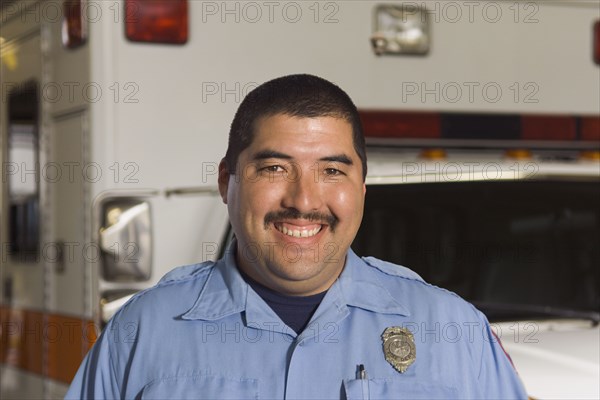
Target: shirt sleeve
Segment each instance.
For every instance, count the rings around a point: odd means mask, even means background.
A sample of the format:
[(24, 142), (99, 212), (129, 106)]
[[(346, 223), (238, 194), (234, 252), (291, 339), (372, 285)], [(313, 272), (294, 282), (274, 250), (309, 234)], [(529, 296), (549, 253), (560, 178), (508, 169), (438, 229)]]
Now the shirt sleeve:
[(495, 399), (527, 399), (528, 397), (524, 387), (508, 355), (504, 350), (499, 339), (493, 332), (487, 320), (484, 317), (483, 341), (483, 345), (480, 370), (478, 379), (481, 390), (486, 398)]
[(80, 366), (72, 383), (64, 399), (116, 399), (121, 397), (120, 390), (120, 386), (114, 366), (111, 353), (111, 332), (112, 320), (104, 330), (99, 339), (88, 353)]

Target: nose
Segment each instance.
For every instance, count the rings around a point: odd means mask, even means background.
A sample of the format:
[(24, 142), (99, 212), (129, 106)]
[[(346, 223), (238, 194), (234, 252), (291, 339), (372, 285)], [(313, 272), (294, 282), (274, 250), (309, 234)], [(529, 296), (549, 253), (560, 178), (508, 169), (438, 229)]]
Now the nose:
[(323, 204), (322, 193), (322, 188), (319, 182), (312, 173), (302, 171), (302, 173), (299, 172), (294, 176), (288, 176), (287, 183), (286, 192), (282, 199), (282, 207), (295, 209), (303, 213), (311, 212), (320, 210)]

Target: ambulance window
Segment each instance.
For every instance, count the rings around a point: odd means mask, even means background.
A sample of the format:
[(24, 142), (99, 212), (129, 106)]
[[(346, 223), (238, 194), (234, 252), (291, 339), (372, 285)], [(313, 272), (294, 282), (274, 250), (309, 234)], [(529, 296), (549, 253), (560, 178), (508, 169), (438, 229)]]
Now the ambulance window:
[(557, 317), (593, 313), (600, 309), (600, 235), (600, 185), (595, 181), (498, 181), (490, 182), (440, 183), (409, 185), (373, 185), (368, 187), (363, 222), (352, 247), (361, 256), (370, 255), (411, 268), (432, 284), (452, 290), (477, 305), (493, 320), (540, 317), (557, 310)]
[(8, 151), (4, 174), (7, 178), (9, 209), (9, 225), (10, 253), (15, 261), (30, 261), (36, 259), (39, 246), (39, 162), (38, 157), (39, 139), (38, 130), (39, 124), (37, 82), (30, 81), (14, 90), (8, 95)]

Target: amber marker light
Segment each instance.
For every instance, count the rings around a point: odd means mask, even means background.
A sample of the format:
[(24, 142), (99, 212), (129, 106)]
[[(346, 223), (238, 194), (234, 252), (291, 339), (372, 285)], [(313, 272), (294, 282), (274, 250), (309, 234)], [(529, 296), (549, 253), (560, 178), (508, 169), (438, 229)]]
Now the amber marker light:
[(436, 148), (431, 148), (429, 149), (423, 149), (420, 154), (418, 158), (429, 160), (443, 160), (447, 158), (447, 154), (445, 150), (444, 149)]
[(582, 151), (580, 154), (580, 160), (589, 161), (600, 161), (600, 150), (585, 150), (587, 151)]
[(532, 158), (532, 154), (530, 150), (524, 149), (510, 149), (505, 152), (505, 157), (510, 159), (519, 160), (528, 160)]

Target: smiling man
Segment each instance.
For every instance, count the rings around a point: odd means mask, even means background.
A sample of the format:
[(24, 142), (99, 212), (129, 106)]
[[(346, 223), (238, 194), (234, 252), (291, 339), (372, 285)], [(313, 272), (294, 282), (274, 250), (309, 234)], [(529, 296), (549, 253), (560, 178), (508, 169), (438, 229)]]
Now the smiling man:
[[(332, 115), (299, 117), (279, 113), (275, 115), (263, 116), (256, 121), (252, 143), (238, 155), (235, 168), (243, 171), (240, 177), (228, 166), (235, 160), (224, 160), (220, 167), (220, 188), (223, 199), (227, 203), (232, 226), (238, 241), (237, 259), (238, 267), (252, 279), (280, 293), (301, 296), (325, 292), (339, 276), (345, 263), (345, 255), (361, 223), (365, 191), (363, 168), (360, 157), (354, 149), (352, 127), (344, 118)], [(254, 246), (263, 258), (247, 252)], [(327, 258), (324, 253), (329, 250)]]
[[(364, 140), (357, 110), (346, 93), (328, 81), (309, 75), (292, 75), (269, 81), (248, 94), (238, 109), (232, 124), (227, 152), (219, 167), (219, 191), (227, 206), (235, 238), (223, 259), (176, 269), (164, 277), (156, 286), (137, 295), (116, 314), (82, 365), (66, 397), (71, 398), (284, 399), (527, 398), (517, 375), (482, 314), (456, 295), (423, 282), (420, 277), (408, 269), (372, 258), (360, 258), (349, 248), (361, 224), (365, 194), (366, 160)], [(118, 334), (122, 326), (135, 327), (134, 334), (125, 338)]]

